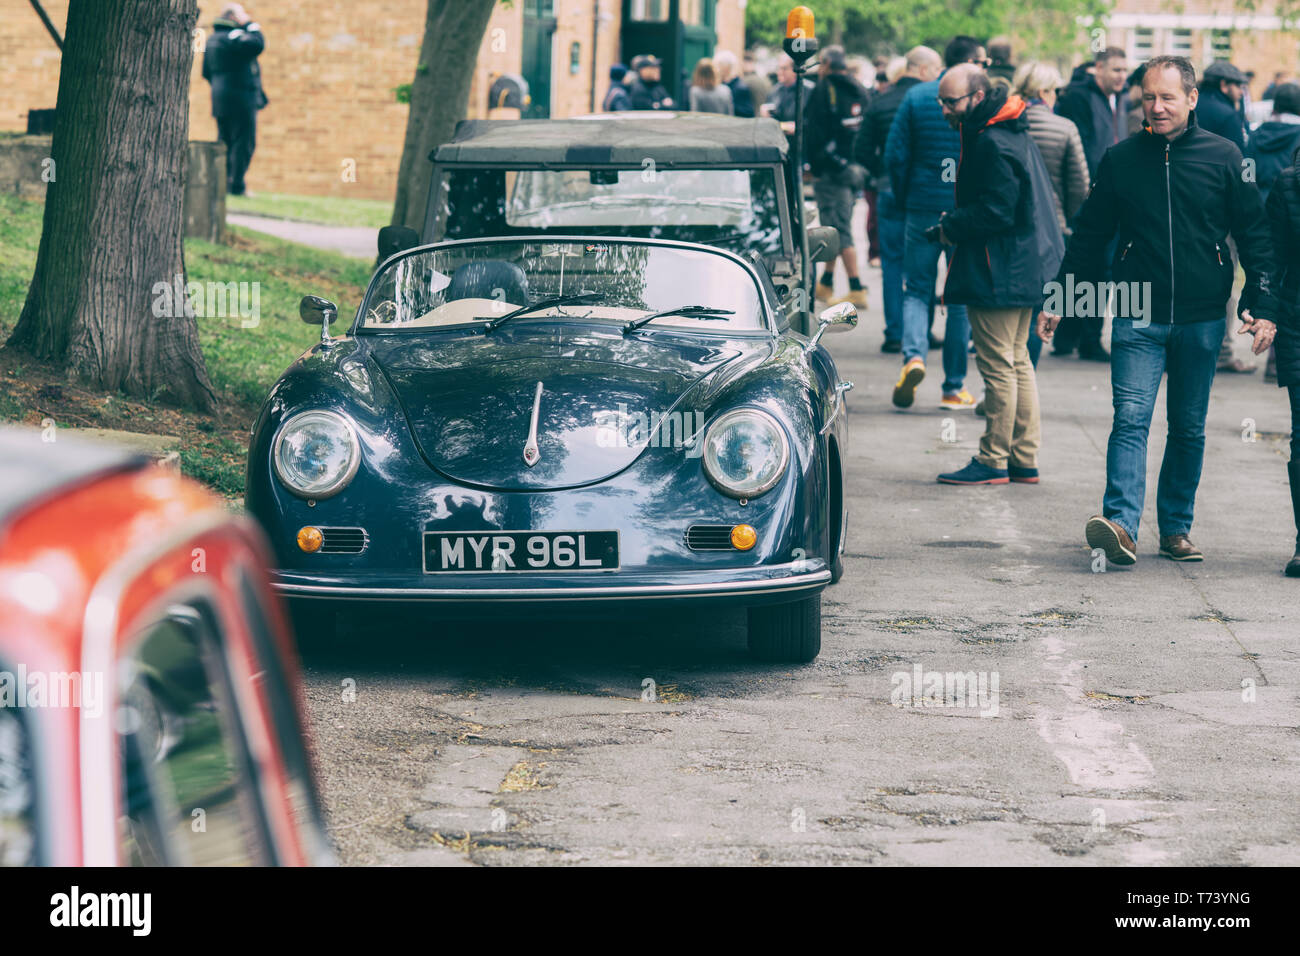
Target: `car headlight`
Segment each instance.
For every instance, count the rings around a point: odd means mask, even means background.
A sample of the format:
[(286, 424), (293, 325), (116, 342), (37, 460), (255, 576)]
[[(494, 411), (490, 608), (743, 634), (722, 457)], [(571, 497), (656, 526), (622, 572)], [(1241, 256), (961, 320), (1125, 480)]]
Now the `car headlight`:
[(787, 468), (789, 457), (788, 444), (784, 430), (772, 416), (758, 409), (742, 408), (727, 412), (714, 421), (705, 434), (703, 459), (706, 475), (725, 494), (738, 498), (749, 498), (763, 494), (778, 482)]
[(282, 483), (296, 496), (313, 499), (327, 498), (340, 492), (354, 477), (360, 462), (360, 449), (355, 427), (347, 417), (333, 411), (311, 410), (296, 414), (282, 424), (273, 443), (273, 462), (276, 473)]

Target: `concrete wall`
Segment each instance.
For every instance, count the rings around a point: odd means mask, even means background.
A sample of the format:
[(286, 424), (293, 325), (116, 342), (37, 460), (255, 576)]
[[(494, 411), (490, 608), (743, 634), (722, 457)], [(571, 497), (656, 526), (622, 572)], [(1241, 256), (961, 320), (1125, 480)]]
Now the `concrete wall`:
[[(184, 204), (185, 236), (220, 242), (225, 234), (226, 149), (223, 143), (190, 141), (188, 150)], [(0, 137), (0, 192), (13, 193), (28, 199), (44, 199), (49, 183), (57, 179), (58, 170), (50, 158), (51, 138), (47, 136), (22, 136), (18, 137)]]

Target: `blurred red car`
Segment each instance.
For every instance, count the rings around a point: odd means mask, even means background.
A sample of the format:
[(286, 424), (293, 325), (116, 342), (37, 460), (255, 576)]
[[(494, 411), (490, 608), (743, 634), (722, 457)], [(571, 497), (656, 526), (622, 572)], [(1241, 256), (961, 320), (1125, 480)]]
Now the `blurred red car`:
[(333, 862), (305, 744), (297, 661), (281, 604), (268, 588), (264, 544), (255, 528), (197, 485), (128, 452), (75, 442), (61, 434), (0, 429), (0, 865), (307, 865)]

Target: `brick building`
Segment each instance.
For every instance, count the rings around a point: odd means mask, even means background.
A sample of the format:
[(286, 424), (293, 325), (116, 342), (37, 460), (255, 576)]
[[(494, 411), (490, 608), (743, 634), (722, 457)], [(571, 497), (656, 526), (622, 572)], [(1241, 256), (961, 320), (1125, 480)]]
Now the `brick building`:
[(1119, 0), (1113, 12), (1104, 20), (1108, 44), (1126, 49), (1130, 62), (1136, 65), (1160, 54), (1185, 55), (1200, 69), (1215, 59), (1228, 59), (1244, 71), (1253, 71), (1256, 76), (1250, 94), (1258, 99), (1276, 71), (1295, 73), (1300, 67), (1300, 33), (1295, 26), (1288, 26), (1278, 12), (1280, 5), (1274, 0), (1260, 0), (1254, 11), (1230, 0), (1179, 0), (1177, 4), (1150, 0)]
[[(345, 195), (381, 199), (393, 197), (408, 108), (397, 101), (395, 89), (412, 80), (423, 33), (426, 2), (417, 0), (243, 0), (266, 34), (268, 48), (259, 60), (270, 105), (260, 114), (257, 151), (249, 179), (252, 191)], [(529, 81), (532, 102), (528, 115), (564, 117), (589, 112), (605, 96), (610, 65), (647, 51), (665, 58), (665, 82), (678, 79), (716, 47), (741, 51), (745, 0), (515, 0), (511, 6), (497, 5), (480, 49), (469, 105), (470, 117), (486, 116), (490, 78), (495, 73), (518, 73)], [(0, 27), (0, 131), (25, 131), (28, 110), (55, 106), (61, 55), (28, 3), (6, 0)], [(201, 55), (196, 55), (191, 84), (190, 138), (216, 139), (208, 85), (200, 76)], [(65, 26), (68, 0), (42, 0), (42, 5), (61, 32)], [(208, 32), (222, 0), (199, 0), (201, 29)]]

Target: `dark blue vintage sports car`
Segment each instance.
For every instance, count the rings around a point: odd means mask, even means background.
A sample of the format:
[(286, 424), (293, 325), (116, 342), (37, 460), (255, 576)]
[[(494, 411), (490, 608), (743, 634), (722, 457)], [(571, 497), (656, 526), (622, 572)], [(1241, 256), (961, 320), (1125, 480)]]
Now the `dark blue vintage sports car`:
[(379, 266), (347, 336), (330, 338), (335, 305), (310, 295), (302, 301), (303, 320), (322, 323), (322, 340), (292, 365), (273, 388), (253, 429), (246, 506), (265, 528), (276, 552), (275, 587), (309, 611), (338, 608), (337, 600), (423, 603), (431, 614), (504, 609), (522, 616), (541, 603), (567, 609), (596, 604), (613, 616), (654, 603), (674, 608), (700, 603), (749, 607), (749, 648), (763, 660), (810, 661), (820, 650), (820, 595), (841, 573), (846, 519), (844, 503), (845, 398), (831, 355), (817, 342), (827, 328), (857, 323), (852, 305), (829, 309), (811, 340), (788, 329), (766, 269), (720, 248), (664, 240), (547, 236), (443, 242), (402, 251)]

